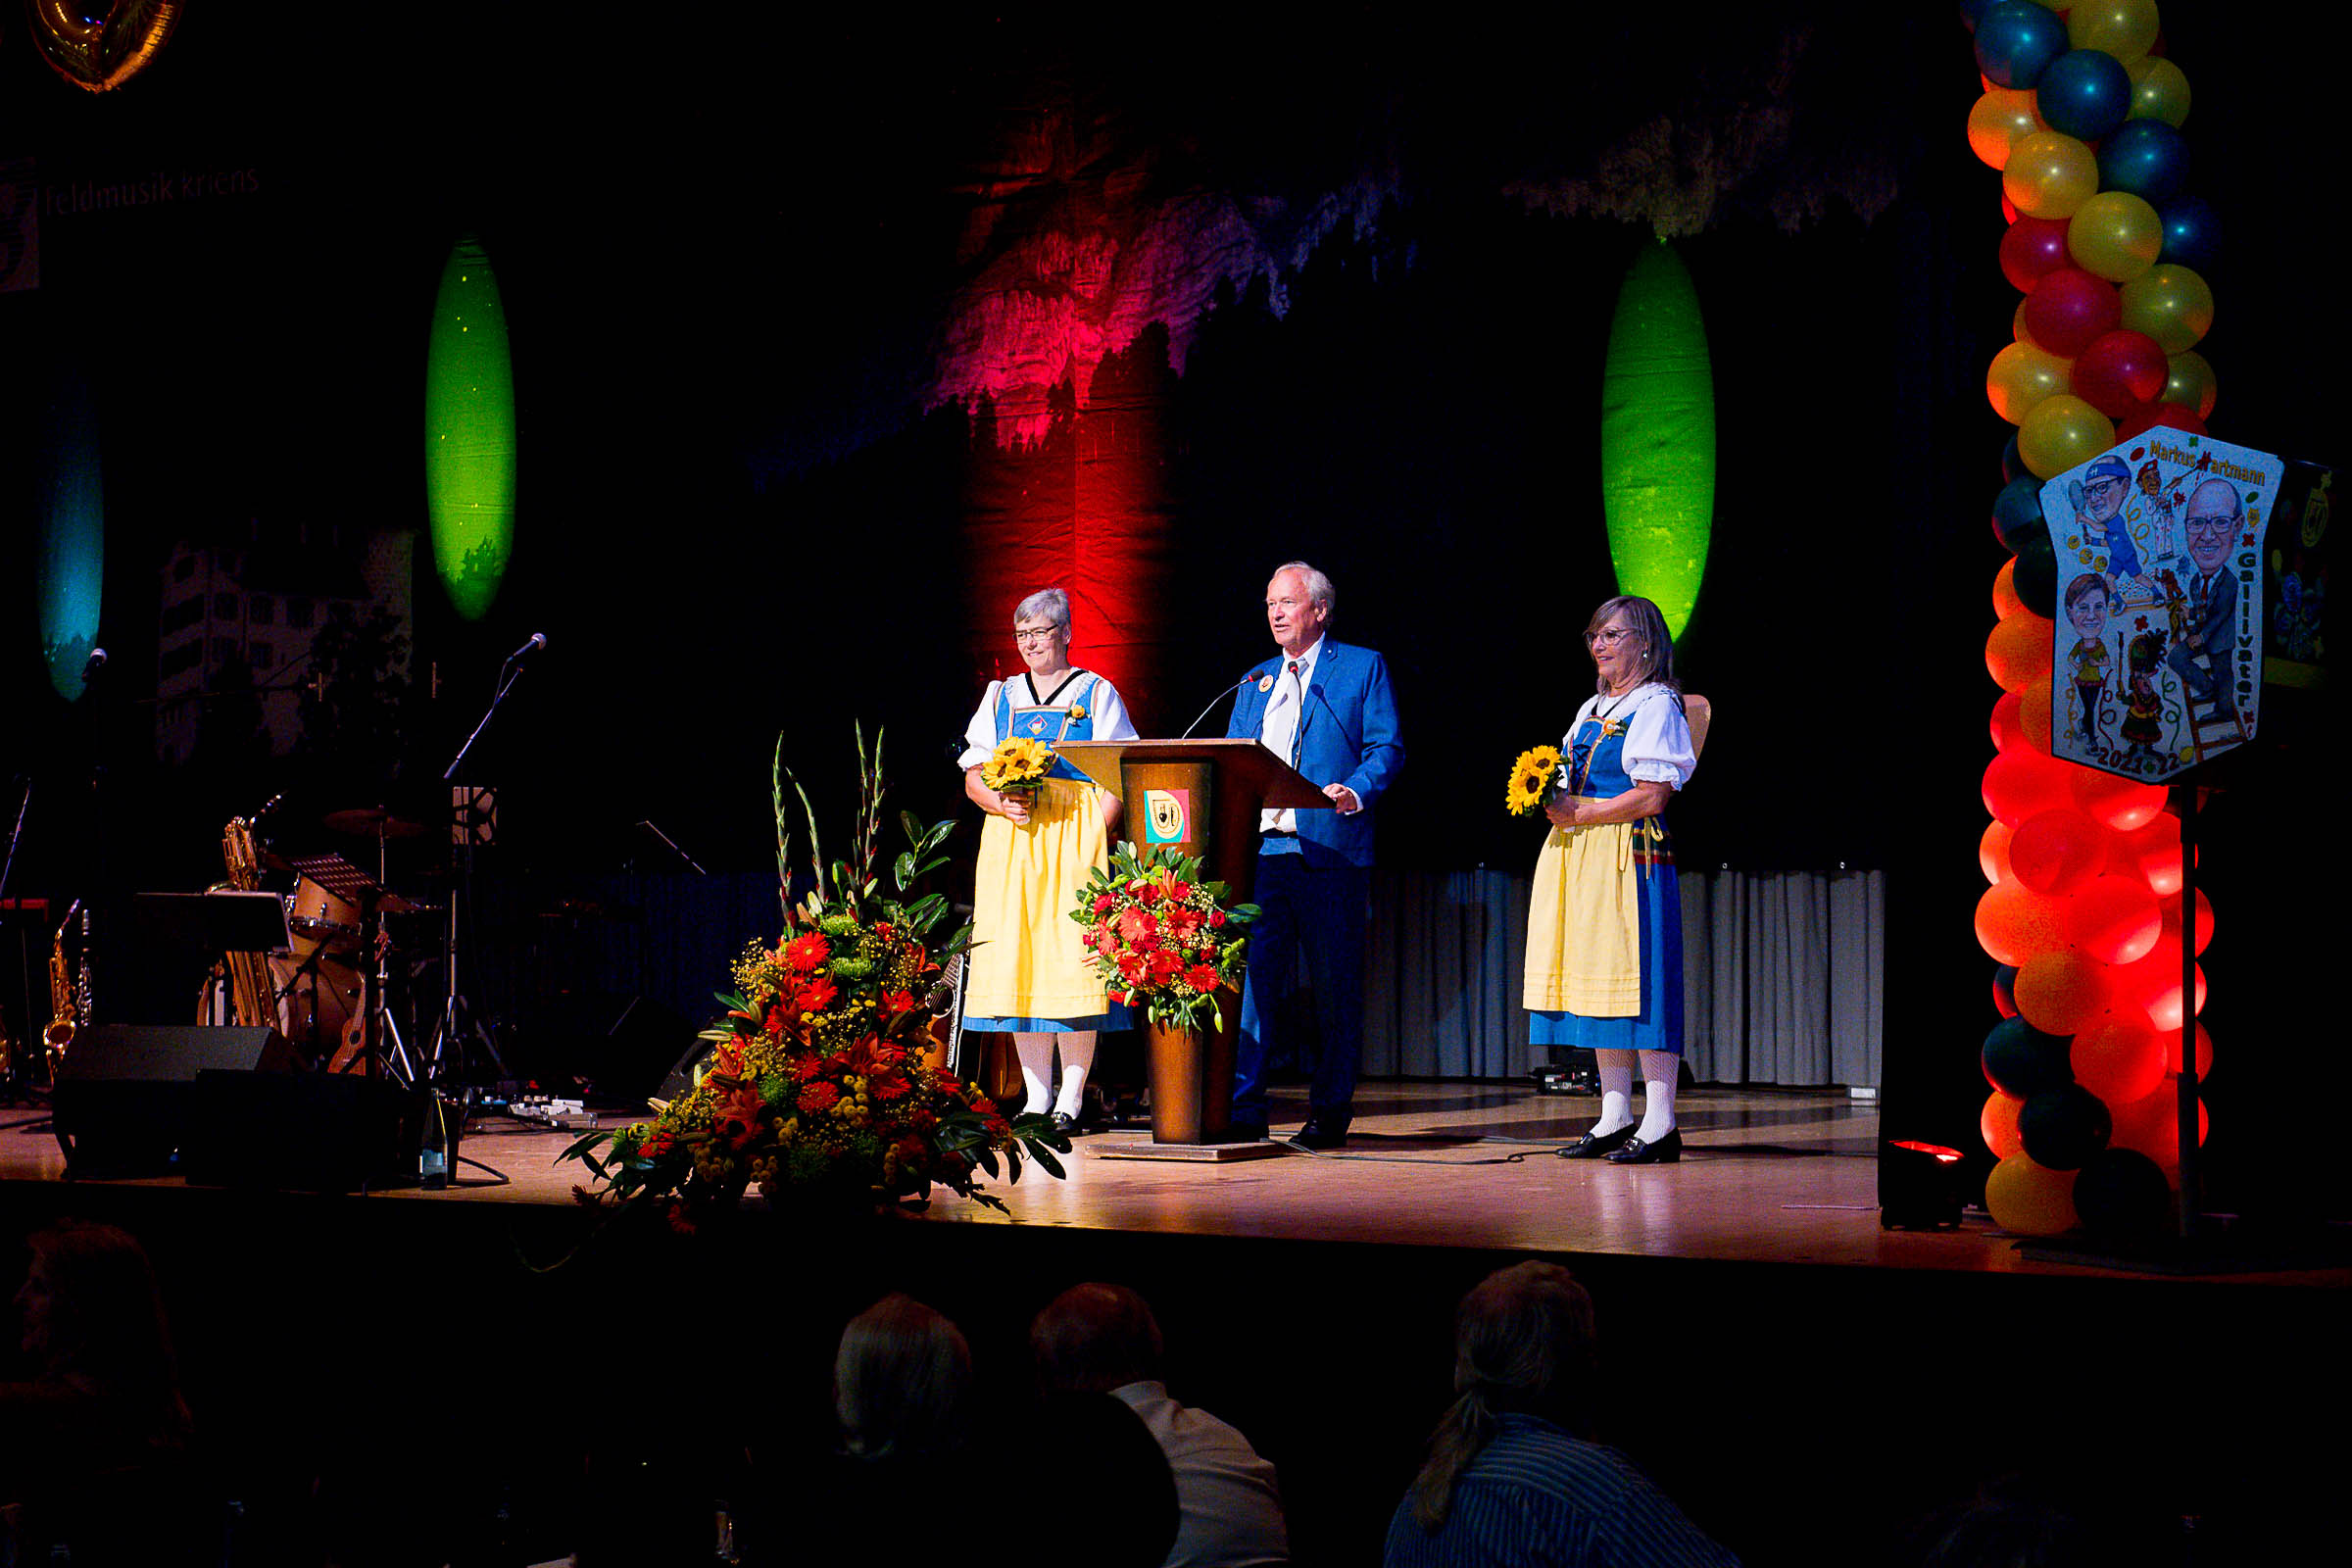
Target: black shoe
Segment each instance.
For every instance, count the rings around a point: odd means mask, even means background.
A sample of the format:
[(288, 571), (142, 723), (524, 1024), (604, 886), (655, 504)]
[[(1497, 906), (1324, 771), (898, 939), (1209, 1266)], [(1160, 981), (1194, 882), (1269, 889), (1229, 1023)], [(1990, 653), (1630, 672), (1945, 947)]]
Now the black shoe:
[(1598, 1159), (1625, 1145), (1634, 1136), (1638, 1123), (1630, 1123), (1605, 1135), (1589, 1130), (1574, 1144), (1557, 1150), (1560, 1157), (1572, 1159)]
[(1053, 1128), (1063, 1137), (1073, 1139), (1084, 1136), (1091, 1130), (1076, 1119), (1058, 1111), (1054, 1111), (1051, 1117)]
[(1290, 1141), (1302, 1148), (1314, 1151), (1328, 1151), (1342, 1149), (1347, 1143), (1347, 1122), (1338, 1120), (1321, 1118), (1311, 1114), (1304, 1125)]
[(1229, 1124), (1226, 1142), (1265, 1142), (1269, 1135), (1268, 1125), (1262, 1121), (1235, 1121)]
[(1653, 1142), (1646, 1142), (1637, 1137), (1627, 1142), (1622, 1149), (1605, 1156), (1612, 1163), (1627, 1164), (1674, 1163), (1680, 1160), (1684, 1149), (1678, 1127)]

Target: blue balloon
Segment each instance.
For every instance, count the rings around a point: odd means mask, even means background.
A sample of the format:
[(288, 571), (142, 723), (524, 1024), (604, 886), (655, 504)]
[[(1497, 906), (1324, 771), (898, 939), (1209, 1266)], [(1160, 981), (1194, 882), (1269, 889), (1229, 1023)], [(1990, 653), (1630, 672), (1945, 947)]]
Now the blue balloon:
[(2202, 274), (2208, 273), (2221, 249), (2220, 218), (2210, 204), (2195, 196), (2182, 196), (2160, 208), (2164, 236), (2159, 262), (2182, 265)]
[(2036, 105), (2043, 120), (2051, 128), (2085, 141), (2097, 141), (2124, 123), (2132, 104), (2133, 90), (2128, 71), (2112, 56), (2096, 49), (2071, 49), (2048, 64), (2036, 86)]
[(2159, 119), (2129, 120), (2102, 143), (2097, 154), (2101, 189), (2132, 193), (2162, 209), (2184, 189), (2188, 171), (2187, 140), (2178, 128)]
[(2013, 431), (2005, 444), (2000, 462), (2001, 472), (2004, 485), (2030, 473), (2022, 459), (2017, 434)]
[(1982, 15), (1993, 0), (1960, 0), (1961, 17), (1964, 24), (1973, 34), (1977, 30)]
[(2032, 529), (2045, 527), (2039, 497), (2041, 481), (2027, 471), (2007, 482), (1996, 497), (1991, 517), (1993, 530), (2003, 547), (2015, 554)]
[(1977, 60), (1984, 75), (1998, 85), (2013, 88), (2033, 88), (2051, 62), (2070, 49), (2066, 24), (2052, 12), (2028, 0), (2000, 0), (1984, 9), (1977, 22), (1975, 43)]

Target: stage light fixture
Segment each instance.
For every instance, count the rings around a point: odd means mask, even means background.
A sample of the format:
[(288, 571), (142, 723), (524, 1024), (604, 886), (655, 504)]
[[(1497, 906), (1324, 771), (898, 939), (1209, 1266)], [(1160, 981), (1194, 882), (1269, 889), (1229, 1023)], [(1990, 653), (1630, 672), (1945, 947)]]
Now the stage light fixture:
[(1695, 604), (1706, 562), (1715, 486), (1715, 411), (1708, 346), (1696, 291), (1687, 268), (1674, 248), (1662, 242), (1642, 246), (1620, 286), (1607, 348), (1602, 389), (1601, 457), (1604, 514), (1619, 592), (1648, 597), (1659, 606), (1671, 633), (1682, 636)]
[(61, 377), (48, 408), (43, 451), (46, 461), (42, 497), (43, 534), (36, 588), (43, 658), (53, 689), (69, 703), (77, 700), (85, 689), (85, 670), (99, 632), (104, 569), (104, 508), (97, 417), (87, 383), (70, 370)]
[(1968, 1161), (1961, 1151), (1925, 1140), (1883, 1140), (1879, 1164), (1879, 1192), (1882, 1229), (1940, 1229), (1957, 1227), (1972, 1183)]

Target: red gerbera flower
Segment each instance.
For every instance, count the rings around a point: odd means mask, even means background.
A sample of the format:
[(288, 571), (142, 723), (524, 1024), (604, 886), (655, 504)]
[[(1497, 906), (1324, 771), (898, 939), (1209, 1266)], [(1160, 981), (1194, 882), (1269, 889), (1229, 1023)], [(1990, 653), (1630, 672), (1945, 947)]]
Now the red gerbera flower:
[(820, 933), (811, 932), (795, 939), (787, 945), (784, 956), (791, 967), (805, 973), (813, 971), (830, 957), (829, 945)]
[(797, 1103), (804, 1112), (816, 1113), (831, 1107), (840, 1098), (838, 1088), (832, 1082), (820, 1080), (809, 1084), (798, 1098)]
[(1218, 982), (1216, 971), (1208, 965), (1197, 964), (1186, 971), (1185, 982), (1200, 992), (1206, 993), (1214, 990)]
[(911, 1010), (915, 1003), (910, 992), (903, 989), (885, 992), (881, 998), (881, 1008), (884, 1013), (892, 1016)]

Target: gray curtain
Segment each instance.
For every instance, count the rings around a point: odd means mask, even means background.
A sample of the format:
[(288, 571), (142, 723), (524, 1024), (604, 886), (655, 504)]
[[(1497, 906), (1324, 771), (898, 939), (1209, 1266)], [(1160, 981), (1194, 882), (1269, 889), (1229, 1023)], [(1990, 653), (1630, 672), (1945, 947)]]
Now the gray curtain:
[[(1686, 1050), (1693, 1075), (1701, 1081), (1800, 1086), (1877, 1086), (1882, 1053), (1884, 874), (1876, 871), (1756, 873), (1686, 871), (1680, 880), (1684, 915)], [(1503, 1078), (1524, 1075), (1549, 1056), (1531, 1048), (1520, 995), (1531, 877), (1486, 870), (1428, 873), (1382, 870), (1374, 878), (1364, 1069), (1371, 1076)]]

